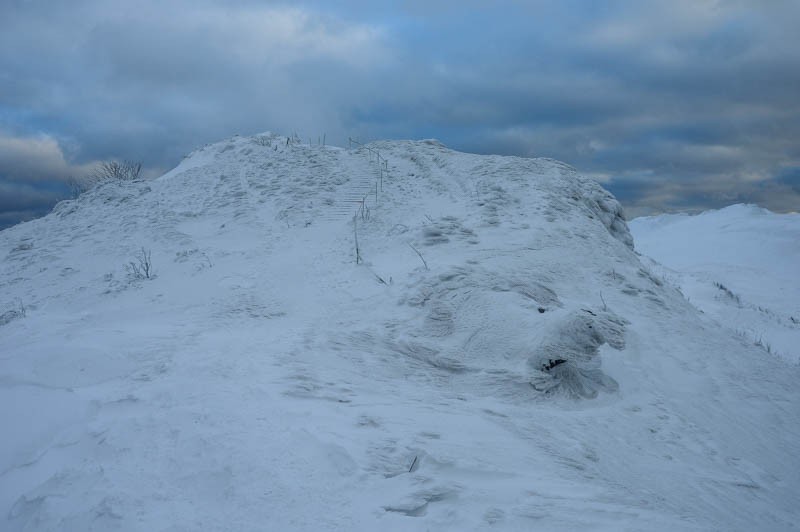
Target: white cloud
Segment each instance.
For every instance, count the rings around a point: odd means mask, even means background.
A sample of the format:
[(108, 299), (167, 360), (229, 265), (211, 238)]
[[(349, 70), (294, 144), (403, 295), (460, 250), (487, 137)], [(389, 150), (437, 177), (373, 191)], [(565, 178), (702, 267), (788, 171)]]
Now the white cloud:
[[(231, 40), (228, 46), (244, 63), (261, 62), (273, 62), (279, 64), (287, 64), (317, 58), (326, 59), (357, 66), (366, 67), (379, 60), (384, 51), (381, 45), (382, 34), (379, 28), (361, 24), (349, 24), (296, 8), (274, 7), (260, 7), (255, 9), (237, 10), (223, 18), (222, 24), (218, 26), (220, 33), (228, 35)], [(220, 20), (219, 8), (200, 14), (202, 21), (210, 23)]]
[[(99, 10), (94, 13), (95, 23), (88, 38), (88, 46), (94, 46), (105, 41), (113, 49), (121, 49), (115, 41), (121, 41), (123, 48), (135, 47), (138, 43), (149, 49), (149, 41), (161, 47), (160, 57), (186, 59), (190, 65), (196, 64), (190, 54), (193, 49), (200, 54), (212, 50), (215, 56), (204, 59), (221, 60), (245, 67), (273, 66), (281, 67), (304, 61), (322, 59), (353, 66), (367, 67), (385, 58), (387, 51), (383, 43), (383, 31), (376, 25), (350, 22), (304, 8), (277, 5), (222, 3), (201, 3), (186, 0), (166, 3), (147, 0), (113, 10)], [(148, 36), (148, 41), (141, 42), (142, 35)]]
[(66, 159), (63, 151), (57, 140), (50, 136), (44, 134), (33, 137), (18, 137), (0, 132), (0, 174), (3, 178), (20, 181), (59, 180), (65, 180), (71, 176), (81, 176), (87, 174), (94, 164), (72, 164)]

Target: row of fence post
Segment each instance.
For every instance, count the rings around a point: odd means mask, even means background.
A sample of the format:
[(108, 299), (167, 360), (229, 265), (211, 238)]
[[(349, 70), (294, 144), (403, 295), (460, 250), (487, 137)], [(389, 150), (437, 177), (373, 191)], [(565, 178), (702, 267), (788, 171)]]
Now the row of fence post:
[(348, 136), (349, 146), (351, 149), (354, 144), (360, 147), (366, 148), (369, 154), (371, 159), (373, 155), (376, 157), (379, 169), (379, 180), (378, 182), (381, 192), (383, 189), (382, 185), (383, 181), (383, 175), (385, 171), (388, 175), (388, 160), (381, 156), (380, 152)]
[[(383, 175), (385, 171), (388, 175), (388, 160), (381, 155), (379, 151), (372, 148), (348, 136), (349, 146), (350, 150), (354, 145), (367, 149), (371, 161), (374, 154), (378, 163), (379, 173), (378, 179), (375, 184), (375, 199), (376, 205), (378, 200), (378, 192), (383, 190)], [(363, 220), (369, 219), (369, 209), (366, 205), (366, 200), (371, 192), (367, 192), (360, 202), (360, 205), (354, 216), (354, 234), (356, 250), (356, 263), (359, 264), (361, 260), (360, 251), (358, 244), (357, 231), (357, 221), (359, 214)]]

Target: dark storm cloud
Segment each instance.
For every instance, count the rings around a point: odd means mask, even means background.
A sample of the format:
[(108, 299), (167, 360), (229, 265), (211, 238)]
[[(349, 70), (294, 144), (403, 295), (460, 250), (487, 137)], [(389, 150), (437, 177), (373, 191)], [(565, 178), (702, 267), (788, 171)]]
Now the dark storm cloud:
[(38, 180), (35, 185), (29, 183), (10, 180), (0, 175), (0, 230), (21, 221), (26, 221), (46, 214), (54, 204), (64, 197), (68, 190), (67, 186), (62, 181), (46, 181)]
[(559, 158), (600, 179), (634, 212), (721, 206), (732, 201), (756, 201), (775, 210), (800, 209), (794, 168), (800, 167), (800, 38), (796, 29), (800, 16), (800, 3), (789, 1), (679, 0), (658, 2), (612, 1), (526, 1), (470, 2), (409, 0), (392, 4), (362, 1), (293, 3), (245, 1), (137, 2), (12, 0), (0, 6), (0, 175), (19, 183), (58, 181), (87, 171), (95, 161), (116, 158), (142, 160), (152, 173), (167, 169), (196, 146), (237, 133), (246, 134), (269, 130), (315, 137), (325, 132), (330, 142), (344, 144), (349, 134), (365, 138), (438, 138), (458, 150)]
[(77, 14), (72, 5), (54, 3), (46, 9), (35, 9), (45, 4), (34, 2), (18, 8), (5, 8), (14, 15), (5, 20), (16, 39), (7, 34), (4, 40), (15, 42), (46, 40), (53, 46), (35, 44), (24, 63), (7, 54), (3, 58), (8, 78), (26, 80), (5, 91), (0, 104), (7, 109), (24, 109), (27, 115), (5, 126), (18, 131), (46, 130), (59, 138), (80, 143), (75, 161), (114, 157), (140, 158), (151, 164), (168, 165), (199, 143), (216, 140), (225, 135), (269, 129), (307, 129), (330, 118), (339, 102), (329, 102), (324, 88), (297, 84), (294, 66), (317, 58), (339, 66), (339, 75), (346, 77), (368, 67), (380, 53), (374, 45), (370, 27), (343, 25), (336, 20), (281, 6), (195, 2), (174, 2), (162, 7), (155, 3), (78, 2)]

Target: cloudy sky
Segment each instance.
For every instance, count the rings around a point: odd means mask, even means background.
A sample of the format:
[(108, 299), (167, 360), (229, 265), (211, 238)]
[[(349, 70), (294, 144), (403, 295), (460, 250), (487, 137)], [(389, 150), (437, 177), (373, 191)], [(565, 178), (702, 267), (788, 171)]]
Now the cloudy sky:
[(800, 0), (433, 0), (284, 2), (247, 0), (136, 0), (1, 0), (0, 5), (0, 227), (47, 212), (67, 192), (66, 179), (85, 175), (99, 161), (122, 159), (142, 161), (149, 176), (166, 172), (197, 146), (237, 134), (297, 132), (303, 139), (326, 135), (329, 144), (345, 145), (350, 135), (365, 139), (435, 138), (460, 151), (553, 157), (597, 178), (621, 200), (630, 214), (709, 208), (747, 201), (778, 211), (800, 210)]

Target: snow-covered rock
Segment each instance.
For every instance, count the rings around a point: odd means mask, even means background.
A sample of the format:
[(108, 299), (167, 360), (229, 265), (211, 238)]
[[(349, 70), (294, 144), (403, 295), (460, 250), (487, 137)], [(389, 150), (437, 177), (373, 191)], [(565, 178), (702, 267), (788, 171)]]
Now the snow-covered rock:
[[(0, 326), (0, 527), (4, 530), (479, 530), (491, 527), (502, 530), (790, 530), (798, 521), (800, 434), (799, 369), (728, 333), (638, 260), (619, 204), (600, 186), (558, 161), (456, 153), (436, 141), (378, 142), (355, 149), (300, 145), (283, 136), (235, 137), (203, 148), (158, 180), (104, 185), (56, 208), (50, 215), (0, 232), (0, 309), (15, 315)], [(144, 261), (152, 265), (151, 279), (140, 274)]]

